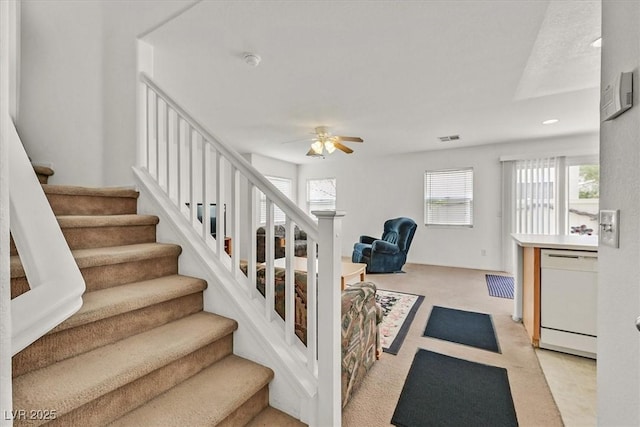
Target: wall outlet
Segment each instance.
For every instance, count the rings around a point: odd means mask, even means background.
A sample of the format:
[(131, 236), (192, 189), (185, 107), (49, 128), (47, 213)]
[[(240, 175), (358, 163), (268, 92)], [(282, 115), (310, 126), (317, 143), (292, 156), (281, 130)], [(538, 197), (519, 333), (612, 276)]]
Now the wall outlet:
[(604, 245), (616, 248), (619, 248), (619, 220), (620, 210), (601, 210), (599, 216), (599, 223), (600, 229), (599, 238), (599, 242)]

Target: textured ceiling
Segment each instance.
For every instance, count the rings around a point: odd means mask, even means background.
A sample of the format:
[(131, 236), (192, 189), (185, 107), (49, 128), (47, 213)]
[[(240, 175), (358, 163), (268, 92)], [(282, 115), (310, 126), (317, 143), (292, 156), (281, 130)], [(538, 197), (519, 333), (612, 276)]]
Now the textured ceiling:
[[(398, 153), (598, 132), (600, 49), (589, 46), (600, 34), (600, 1), (528, 1), (203, 1), (144, 38), (155, 47), (156, 68), (154, 79), (219, 138), (237, 147), (242, 152), (253, 152), (298, 163), (317, 161), (304, 156), (309, 146), (304, 142), (282, 143), (306, 138), (315, 126), (327, 125), (335, 134), (364, 137), (365, 144), (350, 144), (356, 151), (352, 156), (380, 156)], [(253, 52), (263, 57), (259, 67), (252, 68), (242, 61), (243, 52)], [(438, 136), (460, 134), (460, 141), (443, 143)], [(542, 126), (541, 121), (552, 118), (561, 120), (552, 126)], [(331, 156), (346, 156), (339, 152)]]

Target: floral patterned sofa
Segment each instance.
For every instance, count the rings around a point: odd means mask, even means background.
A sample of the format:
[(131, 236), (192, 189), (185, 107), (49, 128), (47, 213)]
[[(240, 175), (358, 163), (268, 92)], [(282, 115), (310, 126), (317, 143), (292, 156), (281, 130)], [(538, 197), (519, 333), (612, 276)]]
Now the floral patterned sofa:
[[(382, 320), (382, 311), (375, 298), (376, 292), (376, 284), (369, 282), (362, 282), (346, 287), (342, 294), (341, 320), (342, 332), (342, 407), (346, 405), (352, 394), (360, 384), (381, 353), (378, 325)], [(295, 332), (302, 342), (306, 344), (307, 336), (306, 326), (307, 322), (307, 300), (306, 296), (307, 284), (307, 276), (305, 272), (295, 271)], [(285, 285), (286, 269), (275, 267), (275, 310), (284, 320), (285, 314)], [(266, 267), (262, 265), (257, 265), (256, 285), (261, 294), (265, 296), (265, 277)], [(247, 275), (247, 263), (241, 260), (240, 267), (244, 274)]]
[[(285, 227), (282, 225), (274, 225), (274, 259), (283, 258), (285, 255)], [(294, 252), (296, 257), (307, 257), (307, 233), (296, 226), (294, 228)], [(257, 254), (257, 262), (265, 262), (266, 256), (265, 250), (266, 232), (265, 227), (259, 227), (256, 232)]]

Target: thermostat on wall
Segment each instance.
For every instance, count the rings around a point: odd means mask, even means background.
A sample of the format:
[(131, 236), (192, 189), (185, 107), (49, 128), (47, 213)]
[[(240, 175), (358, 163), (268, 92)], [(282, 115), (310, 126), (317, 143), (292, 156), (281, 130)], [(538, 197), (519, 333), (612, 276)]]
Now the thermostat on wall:
[(601, 120), (604, 121), (612, 120), (633, 106), (633, 72), (623, 72), (618, 75), (614, 81), (608, 84), (602, 92), (601, 105)]

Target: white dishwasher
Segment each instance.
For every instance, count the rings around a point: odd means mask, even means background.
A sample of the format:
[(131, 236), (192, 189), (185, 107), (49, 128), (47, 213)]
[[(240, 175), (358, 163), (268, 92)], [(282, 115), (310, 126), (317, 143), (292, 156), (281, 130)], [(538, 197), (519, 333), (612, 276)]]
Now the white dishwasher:
[(597, 344), (597, 252), (583, 251), (542, 249), (541, 254), (541, 281), (540, 318), (541, 324), (540, 347), (592, 358), (596, 358)]

